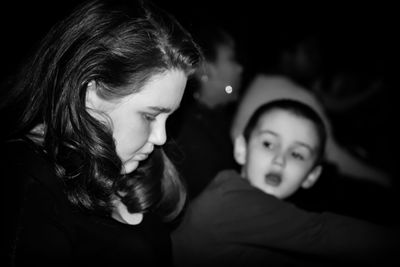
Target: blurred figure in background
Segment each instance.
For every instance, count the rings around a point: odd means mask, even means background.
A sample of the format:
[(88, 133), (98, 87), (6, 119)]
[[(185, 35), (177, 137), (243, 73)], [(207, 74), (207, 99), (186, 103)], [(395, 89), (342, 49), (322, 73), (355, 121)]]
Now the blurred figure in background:
[(178, 167), (187, 183), (188, 193), (189, 198), (195, 198), (221, 169), (234, 168), (235, 164), (232, 154), (233, 149), (229, 134), (231, 119), (235, 109), (239, 90), (241, 85), (242, 67), (238, 61), (234, 36), (230, 33), (217, 22), (213, 23), (211, 20), (205, 24), (201, 20), (201, 25), (194, 25), (191, 30), (194, 38), (201, 48), (204, 54), (205, 60), (195, 74), (194, 79), (190, 80), (179, 110), (172, 118), (170, 124), (172, 135), (181, 151), (177, 163)]
[[(392, 173), (374, 163), (371, 158), (365, 156), (363, 147), (343, 142), (343, 137), (338, 141), (337, 132), (348, 134), (349, 129), (354, 129), (342, 124), (332, 124), (332, 110), (323, 105), (330, 100), (339, 102), (338, 98), (340, 94), (329, 95), (330, 90), (329, 86), (334, 86), (336, 81), (340, 87), (337, 92), (342, 92), (350, 82), (336, 80), (328, 81), (326, 77), (333, 77), (333, 68), (327, 65), (323, 43), (312, 35), (310, 37), (304, 36), (299, 39), (291, 40), (290, 44), (285, 45), (273, 67), (263, 72), (258, 72), (245, 90), (238, 104), (237, 112), (233, 120), (231, 135), (232, 141), (241, 134), (245, 125), (253, 111), (259, 106), (267, 102), (284, 98), (298, 100), (311, 106), (322, 118), (327, 128), (328, 138), (325, 152), (323, 177), (308, 193), (301, 190), (290, 199), (305, 208), (322, 211), (329, 210), (383, 223), (398, 223), (398, 216), (390, 211), (396, 204), (396, 189), (393, 185), (394, 179)], [(371, 100), (371, 96), (380, 89), (375, 88), (381, 84), (371, 83), (372, 89), (357, 91), (347, 87), (349, 91), (342, 101), (342, 116), (347, 116), (344, 110), (354, 110)], [(368, 131), (358, 131), (351, 136), (360, 136), (360, 138), (367, 138), (372, 142), (378, 141), (373, 138), (380, 135), (373, 135)], [(359, 76), (352, 77), (347, 71), (346, 77), (352, 81), (361, 77)], [(377, 153), (376, 157), (383, 156), (387, 157), (388, 153)], [(353, 115), (353, 124), (357, 124), (357, 119)], [(335, 66), (340, 69), (345, 66)], [(363, 83), (368, 85), (368, 79)], [(379, 119), (374, 124), (383, 120)], [(372, 200), (371, 195), (375, 196)], [(359, 117), (368, 119), (363, 116)]]
[(253, 81), (247, 89), (240, 102), (237, 112), (233, 121), (231, 136), (232, 140), (240, 134), (251, 113), (259, 106), (263, 103), (278, 99), (285, 98), (293, 99), (301, 101), (313, 107), (323, 118), (328, 130), (328, 139), (326, 151), (326, 160), (334, 164), (338, 169), (339, 173), (354, 178), (364, 179), (383, 186), (391, 186), (392, 180), (389, 174), (365, 162), (339, 143), (336, 139), (332, 128), (332, 124), (321, 103), (318, 99), (312, 92), (297, 84), (287, 77), (271, 75), (260, 74), (255, 77)]
[[(293, 41), (294, 44), (284, 46), (278, 57), (276, 69), (270, 73), (257, 73), (246, 89), (238, 105), (237, 112), (234, 118), (231, 133), (232, 140), (234, 140), (242, 131), (248, 119), (257, 107), (264, 103), (277, 99), (284, 98), (295, 99), (306, 103), (314, 108), (324, 120), (328, 131), (328, 139), (326, 151), (326, 160), (334, 165), (338, 170), (340, 174), (353, 178), (363, 179), (386, 187), (390, 187), (393, 181), (389, 173), (368, 162), (364, 161), (362, 157), (358, 156), (340, 143), (335, 135), (335, 130), (325, 106), (321, 101), (323, 92), (321, 88), (317, 91), (321, 94), (317, 95), (313, 90), (317, 85), (323, 75), (323, 58), (322, 47), (315, 36), (311, 35), (307, 39), (306, 37)], [(358, 99), (361, 102), (363, 98), (352, 95), (350, 99), (343, 99), (343, 105), (358, 104), (351, 99)], [(365, 98), (374, 93), (372, 91), (365, 94)]]

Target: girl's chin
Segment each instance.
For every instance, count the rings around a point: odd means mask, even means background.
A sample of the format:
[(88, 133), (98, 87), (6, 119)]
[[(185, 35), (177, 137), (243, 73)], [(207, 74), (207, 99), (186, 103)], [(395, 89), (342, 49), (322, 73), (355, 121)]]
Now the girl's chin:
[(123, 167), (121, 171), (121, 174), (127, 174), (133, 172), (138, 166), (139, 162), (137, 161), (132, 160), (127, 162), (125, 162)]

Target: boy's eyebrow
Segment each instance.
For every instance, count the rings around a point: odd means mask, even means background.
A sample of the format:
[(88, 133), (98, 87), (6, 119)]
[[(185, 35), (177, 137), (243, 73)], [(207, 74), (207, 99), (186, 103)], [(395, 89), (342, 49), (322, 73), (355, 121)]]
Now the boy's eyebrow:
[(316, 151), (315, 150), (313, 147), (308, 144), (303, 142), (298, 141), (295, 143), (301, 146), (305, 147), (311, 151), (312, 152)]
[(262, 130), (257, 130), (256, 133), (257, 135), (268, 134), (275, 135), (273, 136), (278, 136), (278, 134), (270, 130), (266, 129), (260, 129)]

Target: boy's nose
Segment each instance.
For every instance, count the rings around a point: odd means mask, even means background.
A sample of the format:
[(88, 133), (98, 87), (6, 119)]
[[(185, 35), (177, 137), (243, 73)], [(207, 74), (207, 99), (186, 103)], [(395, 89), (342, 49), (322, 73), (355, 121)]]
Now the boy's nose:
[(273, 163), (276, 165), (281, 166), (283, 167), (285, 164), (285, 158), (283, 153), (276, 153), (276, 154), (273, 159)]

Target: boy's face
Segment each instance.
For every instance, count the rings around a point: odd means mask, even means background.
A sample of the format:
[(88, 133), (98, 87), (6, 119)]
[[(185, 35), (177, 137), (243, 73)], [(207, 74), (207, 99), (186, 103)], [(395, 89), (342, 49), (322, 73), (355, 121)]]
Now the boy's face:
[(287, 111), (275, 109), (261, 116), (247, 143), (242, 136), (237, 139), (235, 145), (235, 157), (238, 163), (242, 165), (242, 175), (254, 186), (278, 198), (283, 199), (291, 195), (300, 187), (309, 188), (315, 183), (321, 171), (321, 166), (314, 167), (318, 154), (319, 139), (317, 131), (312, 121), (305, 119)]

